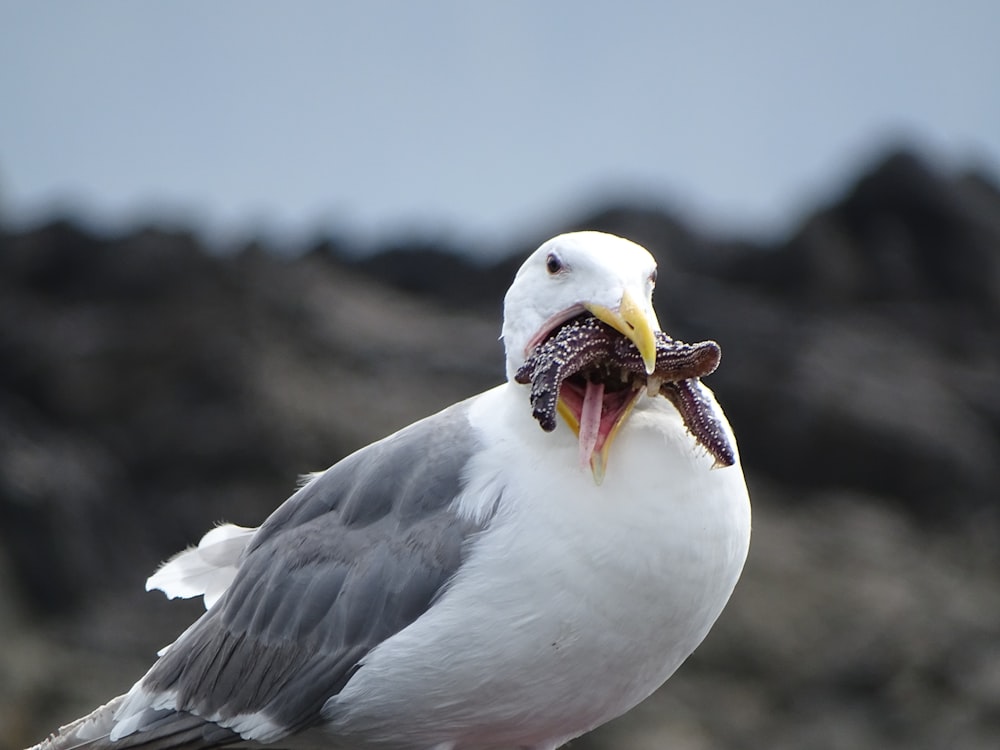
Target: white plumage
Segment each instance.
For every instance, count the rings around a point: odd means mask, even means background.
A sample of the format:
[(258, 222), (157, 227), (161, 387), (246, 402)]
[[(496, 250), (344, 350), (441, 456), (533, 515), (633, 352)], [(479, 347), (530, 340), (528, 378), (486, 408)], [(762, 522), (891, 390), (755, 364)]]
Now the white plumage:
[(169, 598), (190, 598), (202, 596), (207, 610), (221, 597), (236, 575), (240, 556), (256, 529), (230, 524), (224, 524), (214, 528), (203, 536), (197, 546), (181, 552), (162, 565), (146, 582), (146, 591), (161, 590)]

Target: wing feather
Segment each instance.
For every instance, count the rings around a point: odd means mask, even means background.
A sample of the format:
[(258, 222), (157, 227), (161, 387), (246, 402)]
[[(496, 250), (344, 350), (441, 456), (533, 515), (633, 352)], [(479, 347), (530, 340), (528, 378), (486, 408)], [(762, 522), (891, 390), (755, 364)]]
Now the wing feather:
[(241, 731), (246, 739), (272, 740), (319, 722), (321, 706), (344, 687), (368, 652), (424, 614), (461, 565), (469, 539), (484, 528), (489, 519), (472, 520), (453, 512), (452, 502), (460, 492), (464, 468), (477, 447), (467, 416), (469, 402), (463, 402), (355, 453), (307, 482), (251, 536), (236, 536), (244, 546), (232, 580), (218, 602), (172, 645), (123, 702), (119, 720), (153, 705), (171, 707)]

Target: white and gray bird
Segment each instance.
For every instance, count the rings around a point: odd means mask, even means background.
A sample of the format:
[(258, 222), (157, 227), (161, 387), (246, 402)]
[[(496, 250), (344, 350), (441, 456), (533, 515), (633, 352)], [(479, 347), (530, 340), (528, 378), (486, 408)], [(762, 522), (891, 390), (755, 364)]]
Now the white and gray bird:
[[(130, 691), (64, 728), (35, 748), (148, 749), (270, 746), (298, 750), (550, 750), (626, 712), (663, 684), (705, 637), (734, 590), (748, 552), (751, 508), (738, 456), (722, 468), (694, 438), (672, 401), (640, 389), (627, 409), (589, 396), (559, 401), (564, 426), (549, 433), (539, 429), (516, 373), (536, 347), (557, 327), (584, 311), (596, 316), (630, 338), (649, 365), (659, 327), (651, 302), (656, 262), (644, 248), (614, 235), (580, 231), (544, 242), (522, 265), (505, 298), (503, 331), (508, 382), (437, 413), (358, 451), (311, 478), (256, 529), (222, 525), (165, 564), (146, 584), (171, 596), (204, 596), (207, 611), (173, 642)], [(733, 436), (710, 391), (699, 383), (700, 397), (733, 446)], [(581, 465), (581, 422), (593, 426), (586, 448), (592, 471)]]

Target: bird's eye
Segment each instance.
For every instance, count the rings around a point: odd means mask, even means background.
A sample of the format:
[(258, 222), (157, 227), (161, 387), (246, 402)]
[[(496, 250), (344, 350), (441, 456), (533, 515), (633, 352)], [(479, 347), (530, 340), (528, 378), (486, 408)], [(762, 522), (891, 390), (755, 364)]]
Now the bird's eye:
[(651, 272), (649, 276), (649, 280), (651, 284), (655, 285), (655, 284), (657, 280), (657, 270), (655, 267)]
[(560, 272), (564, 269), (564, 265), (561, 259), (555, 253), (550, 253), (546, 259), (546, 269), (550, 275), (554, 275)]

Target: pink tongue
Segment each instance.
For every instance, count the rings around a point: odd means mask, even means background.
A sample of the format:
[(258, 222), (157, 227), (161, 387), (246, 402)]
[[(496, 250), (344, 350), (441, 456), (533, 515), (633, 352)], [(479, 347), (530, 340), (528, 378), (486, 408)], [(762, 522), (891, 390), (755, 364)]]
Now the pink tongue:
[(591, 457), (597, 444), (600, 428), (603, 403), (604, 387), (603, 383), (593, 383), (588, 380), (586, 386), (581, 413), (578, 439), (579, 443), (579, 457), (581, 468), (587, 468), (590, 464)]

